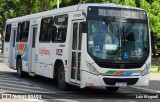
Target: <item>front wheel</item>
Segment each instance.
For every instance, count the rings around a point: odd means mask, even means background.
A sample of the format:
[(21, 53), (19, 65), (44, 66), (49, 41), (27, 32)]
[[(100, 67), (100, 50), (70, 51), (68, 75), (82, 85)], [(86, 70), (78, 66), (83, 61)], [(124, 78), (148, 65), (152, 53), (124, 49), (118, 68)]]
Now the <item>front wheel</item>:
[(58, 85), (59, 89), (63, 91), (67, 90), (69, 86), (65, 81), (65, 77), (64, 66), (62, 64), (59, 68), (58, 75)]
[(109, 92), (114, 92), (118, 91), (119, 87), (106, 87), (106, 90)]
[(16, 66), (18, 78), (19, 76), (20, 78), (24, 77), (24, 73), (25, 74), (22, 70), (22, 61), (23, 60), (19, 59), (18, 58)]

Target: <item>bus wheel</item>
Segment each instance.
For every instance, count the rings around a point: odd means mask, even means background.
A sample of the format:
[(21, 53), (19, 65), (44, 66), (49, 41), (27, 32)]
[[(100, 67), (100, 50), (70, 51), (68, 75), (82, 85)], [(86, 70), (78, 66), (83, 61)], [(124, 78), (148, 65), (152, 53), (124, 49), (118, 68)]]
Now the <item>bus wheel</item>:
[(68, 85), (65, 81), (65, 77), (64, 66), (62, 64), (59, 68), (58, 75), (58, 86), (60, 90), (64, 91), (68, 89)]
[(22, 70), (22, 60), (19, 58), (17, 61), (16, 68), (17, 66), (17, 73), (18, 77), (21, 77), (19, 78), (24, 77), (24, 72)]
[(106, 87), (106, 90), (109, 92), (114, 92), (118, 91), (119, 87)]

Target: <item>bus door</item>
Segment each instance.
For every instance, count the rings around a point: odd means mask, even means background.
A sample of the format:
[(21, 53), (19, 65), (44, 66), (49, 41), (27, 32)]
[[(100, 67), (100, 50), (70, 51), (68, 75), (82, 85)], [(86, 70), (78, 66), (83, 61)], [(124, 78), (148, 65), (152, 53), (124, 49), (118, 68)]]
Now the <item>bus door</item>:
[(82, 35), (81, 28), (82, 28), (81, 24), (82, 20), (75, 20), (77, 21), (73, 21), (72, 24), (73, 25), (72, 28), (73, 33), (72, 46), (72, 56), (71, 60), (72, 58), (71, 63), (71, 81), (72, 83), (81, 84), (81, 75), (80, 77), (81, 73), (80, 75), (81, 65), (81, 45)]
[(15, 39), (16, 39), (17, 29), (15, 28), (13, 29), (12, 30), (13, 37), (12, 35), (11, 38), (14, 38), (12, 39), (10, 45), (11, 43), (10, 47), (10, 51), (11, 55), (10, 53), (11, 66), (12, 68), (16, 68), (16, 63), (15, 65), (16, 61), (16, 59), (15, 52), (16, 54), (15, 49), (16, 45), (15, 47), (16, 40)]
[(31, 55), (29, 57), (29, 59), (32, 59), (28, 61), (30, 61), (29, 73), (30, 72), (35, 72), (36, 71), (35, 67), (36, 68), (35, 64), (36, 58), (36, 48), (35, 50), (36, 46), (36, 39), (38, 26), (36, 25), (35, 25), (31, 27), (31, 36), (32, 36), (30, 41), (32, 42), (29, 44), (33, 45), (31, 46), (31, 50), (29, 51), (31, 51)]

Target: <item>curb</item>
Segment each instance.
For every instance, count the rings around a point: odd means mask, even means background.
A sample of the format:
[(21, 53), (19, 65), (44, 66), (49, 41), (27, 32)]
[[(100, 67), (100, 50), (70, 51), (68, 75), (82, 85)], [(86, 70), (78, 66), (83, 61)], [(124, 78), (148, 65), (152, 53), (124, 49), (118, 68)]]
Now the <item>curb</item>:
[(123, 88), (125, 89), (137, 91), (144, 93), (152, 94), (156, 95), (160, 95), (160, 91), (150, 89), (139, 87), (125, 87), (127, 88)]

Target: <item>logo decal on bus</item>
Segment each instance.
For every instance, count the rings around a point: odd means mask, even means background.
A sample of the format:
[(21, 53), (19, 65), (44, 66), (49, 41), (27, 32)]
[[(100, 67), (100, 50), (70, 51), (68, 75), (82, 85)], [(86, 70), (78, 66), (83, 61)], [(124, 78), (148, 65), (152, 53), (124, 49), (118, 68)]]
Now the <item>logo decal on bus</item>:
[(23, 55), (24, 54), (27, 47), (26, 44), (18, 44), (17, 46), (18, 54)]
[(138, 72), (133, 72), (127, 71), (129, 72), (125, 71), (118, 71), (110, 70), (106, 72), (105, 75), (114, 76), (138, 76), (142, 73)]
[(16, 55), (21, 55), (22, 59), (25, 61), (29, 60), (28, 59), (28, 49), (27, 44), (16, 44)]
[(129, 59), (129, 53), (127, 52), (124, 53), (124, 58), (127, 59)]
[(125, 67), (124, 64), (121, 64), (120, 67), (122, 69), (126, 68)]
[(61, 49), (56, 49), (56, 55), (58, 55), (62, 56), (63, 52), (63, 50)]

